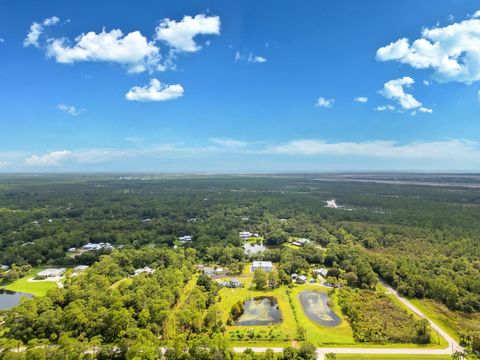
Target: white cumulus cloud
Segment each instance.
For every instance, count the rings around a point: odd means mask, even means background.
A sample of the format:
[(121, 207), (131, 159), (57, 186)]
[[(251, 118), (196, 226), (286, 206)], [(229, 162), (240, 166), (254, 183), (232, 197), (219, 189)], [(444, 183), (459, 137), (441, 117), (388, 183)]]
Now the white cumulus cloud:
[(71, 115), (74, 116), (76, 116), (87, 110), (85, 109), (79, 109), (72, 105), (60, 104), (58, 106), (57, 104), (57, 109), (66, 112)]
[(421, 38), (414, 40), (411, 44), (408, 38), (402, 38), (377, 50), (376, 58), (380, 61), (398, 61), (418, 69), (433, 69), (433, 77), (436, 81), (443, 82), (455, 81), (470, 84), (480, 79), (480, 19), (477, 18), (480, 12), (476, 12), (473, 18), (443, 27), (426, 28), (422, 30)]
[(253, 55), (254, 54), (250, 53), (249, 54), (247, 61), (253, 63), (263, 63), (267, 62), (267, 59), (265, 57)]
[(356, 102), (363, 103), (367, 103), (368, 101), (368, 97), (359, 96), (361, 97), (357, 97), (353, 100)]
[(378, 112), (389, 111), (394, 111), (395, 109), (396, 108), (392, 105), (383, 105), (379, 106), (375, 108), (374, 107), (374, 111), (380, 111)]
[(125, 96), (127, 100), (133, 101), (150, 102), (160, 102), (175, 99), (183, 96), (184, 90), (182, 86), (178, 84), (172, 85), (168, 85), (162, 84), (158, 79), (154, 78), (150, 80), (150, 84), (142, 87), (138, 86), (132, 87)]
[(411, 87), (415, 82), (412, 78), (408, 77), (403, 77), (395, 80), (391, 80), (384, 84), (384, 88), (379, 93), (388, 99), (396, 100), (399, 104), (403, 110), (413, 110), (418, 109), (422, 112), (427, 113), (432, 113), (432, 110), (422, 106), (422, 103), (416, 99), (415, 99), (413, 95), (405, 92), (405, 88)]
[(332, 98), (333, 99), (327, 99), (323, 97), (319, 97), (316, 102), (315, 105), (317, 107), (332, 108), (335, 102), (336, 101)]
[(51, 26), (56, 24), (61, 20), (56, 16), (44, 19), (42, 23), (34, 22), (31, 24), (30, 29), (23, 43), (24, 47), (33, 46), (40, 48), (39, 39), (43, 32), (45, 26)]
[(59, 166), (63, 164), (67, 160), (72, 156), (72, 152), (68, 150), (58, 150), (60, 151), (55, 151), (42, 155), (37, 155), (35, 154), (25, 159), (25, 164), (33, 166)]
[(126, 66), (129, 72), (136, 73), (142, 72), (146, 70), (160, 70), (159, 64), (160, 58), (160, 49), (157, 47), (138, 31), (131, 32), (125, 35), (118, 29), (114, 29), (107, 33), (104, 28), (101, 33), (90, 32), (82, 34), (75, 39), (75, 43), (71, 46), (66, 38), (55, 39), (49, 42), (47, 46), (47, 56), (52, 57), (59, 63), (70, 63), (90, 61), (111, 62), (118, 63)]
[(178, 51), (187, 52), (195, 52), (201, 49), (201, 46), (196, 43), (194, 38), (198, 35), (219, 35), (221, 22), (219, 16), (207, 16), (203, 14), (199, 14), (194, 17), (188, 16), (184, 16), (182, 20), (178, 22), (167, 18), (167, 19), (162, 20), (155, 30), (156, 30), (156, 39), (164, 41), (171, 47)]

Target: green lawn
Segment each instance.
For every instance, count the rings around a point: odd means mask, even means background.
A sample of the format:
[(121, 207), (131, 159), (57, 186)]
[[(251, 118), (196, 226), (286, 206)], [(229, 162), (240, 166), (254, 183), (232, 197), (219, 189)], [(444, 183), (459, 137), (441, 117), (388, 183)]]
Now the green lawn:
[(300, 324), (305, 328), (307, 340), (318, 346), (325, 345), (360, 345), (355, 343), (351, 328), (348, 322), (344, 319), (337, 301), (336, 296), (332, 296), (332, 309), (342, 320), (340, 325), (332, 327), (322, 326), (311, 321), (305, 314), (299, 300), (299, 295), (302, 290), (312, 290), (325, 292), (329, 292), (330, 289), (322, 287), (310, 285), (296, 285), (292, 290), (291, 294), (295, 310)]
[(451, 359), (451, 355), (387, 355), (363, 354), (359, 355), (351, 354), (337, 354), (336, 357), (338, 359), (351, 360), (362, 359), (366, 359), (387, 360), (394, 359), (417, 360), (427, 360), (432, 359), (439, 360), (444, 360)]
[(124, 286), (128, 286), (133, 283), (133, 278), (123, 278), (114, 283), (110, 286), (110, 289), (114, 290), (118, 289), (118, 287), (122, 284), (126, 285)]
[(278, 346), (285, 346), (296, 337), (297, 326), (286, 292), (286, 287), (284, 286), (271, 290), (256, 290), (248, 287), (234, 289), (222, 288), (219, 292), (219, 303), (224, 313), (224, 323), (228, 320), (230, 311), (234, 304), (240, 300), (244, 300), (259, 296), (271, 296), (276, 298), (282, 315), (283, 321), (279, 324), (264, 326), (227, 326), (227, 332), (234, 345), (243, 345), (247, 342), (249, 346), (262, 346), (264, 345), (273, 346), (269, 344), (275, 343)]
[(26, 276), (15, 281), (1, 288), (8, 290), (27, 293), (31, 294), (35, 296), (44, 296), (48, 290), (56, 288), (58, 286), (53, 282), (49, 281), (35, 282), (30, 282), (27, 280), (33, 277), (40, 271), (45, 268), (33, 268)]

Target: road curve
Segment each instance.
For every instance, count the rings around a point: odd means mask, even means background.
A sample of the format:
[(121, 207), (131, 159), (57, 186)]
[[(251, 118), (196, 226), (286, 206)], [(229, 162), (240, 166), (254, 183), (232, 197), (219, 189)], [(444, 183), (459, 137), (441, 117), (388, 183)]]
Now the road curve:
[[(407, 300), (399, 295), (397, 291), (385, 284), (384, 285), (385, 289), (392, 294), (409, 309), (422, 318), (427, 319), (431, 327), (431, 328), (438, 332), (447, 341), (448, 345), (445, 349), (412, 348), (356, 348), (352, 347), (348, 348), (335, 347), (329, 348), (323, 347), (317, 349), (317, 359), (322, 360), (325, 358), (325, 354), (331, 353), (340, 354), (371, 354), (410, 355), (452, 355), (455, 351), (459, 351), (463, 350), (456, 340), (454, 339)], [(263, 347), (259, 347), (255, 348), (249, 348), (256, 352), (264, 352), (269, 348)], [(233, 351), (239, 353), (244, 351), (249, 347), (235, 347)], [(282, 352), (284, 348), (280, 348), (270, 348), (275, 352)]]

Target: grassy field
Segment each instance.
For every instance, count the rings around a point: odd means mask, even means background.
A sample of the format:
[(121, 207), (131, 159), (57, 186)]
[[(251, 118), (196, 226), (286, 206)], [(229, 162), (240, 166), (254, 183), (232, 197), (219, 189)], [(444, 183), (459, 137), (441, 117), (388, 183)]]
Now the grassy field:
[(9, 284), (1, 288), (8, 290), (27, 293), (31, 294), (35, 296), (44, 296), (48, 290), (56, 288), (58, 286), (53, 282), (49, 281), (35, 282), (29, 282), (28, 280), (36, 275), (40, 271), (44, 268), (33, 268), (26, 276), (19, 279), (10, 284)]
[(342, 319), (341, 324), (333, 327), (322, 326), (311, 321), (305, 314), (299, 300), (299, 295), (302, 290), (312, 290), (326, 292), (332, 291), (330, 289), (312, 285), (296, 285), (291, 292), (293, 306), (297, 315), (298, 321), (306, 330), (306, 339), (317, 346), (326, 345), (355, 345), (352, 330), (349, 324), (343, 317), (335, 295), (331, 299), (331, 309)]
[(119, 288), (118, 287), (122, 284), (124, 284), (126, 286), (130, 285), (133, 281), (133, 278), (123, 278), (116, 282), (111, 285), (110, 288), (110, 289), (114, 290)]
[(427, 360), (432, 359), (439, 360), (444, 360), (451, 359), (451, 355), (387, 355), (363, 354), (359, 355), (351, 354), (337, 354), (336, 357), (338, 359), (351, 360), (362, 359), (366, 359), (387, 360), (394, 359), (417, 360)]
[(450, 310), (444, 305), (431, 299), (413, 299), (409, 301), (457, 341), (459, 341), (459, 331), (464, 331), (471, 330), (480, 331), (480, 313), (467, 314)]
[(279, 324), (275, 324), (266, 326), (227, 326), (227, 332), (231, 340), (235, 343), (243, 343), (248, 342), (250, 346), (261, 346), (265, 344), (270, 344), (275, 342), (282, 346), (296, 338), (297, 325), (286, 293), (286, 286), (271, 290), (257, 290), (245, 287), (236, 289), (222, 288), (219, 293), (219, 303), (224, 312), (224, 323), (228, 320), (230, 311), (234, 304), (240, 300), (244, 300), (259, 296), (271, 296), (276, 298), (281, 312), (283, 321)]
[[(219, 293), (219, 303), (224, 312), (224, 322), (228, 320), (230, 310), (237, 301), (259, 296), (274, 296), (277, 300), (282, 313), (283, 323), (266, 326), (227, 326), (227, 332), (234, 346), (267, 347), (275, 347), (290, 346), (297, 337), (298, 323), (305, 329), (306, 339), (317, 346), (360, 347), (364, 348), (373, 347), (398, 348), (443, 348), (448, 345), (441, 336), (439, 342), (425, 345), (411, 344), (389, 344), (358, 343), (354, 340), (351, 327), (342, 314), (335, 295), (331, 299), (331, 307), (342, 321), (339, 325), (332, 327), (322, 326), (311, 321), (305, 314), (299, 300), (299, 293), (304, 290), (313, 290), (327, 292), (331, 291), (330, 289), (313, 285), (295, 285), (290, 289), (285, 286), (272, 290), (259, 291), (250, 287), (250, 278), (240, 278), (247, 287), (235, 289), (222, 288)], [(399, 306), (404, 307), (400, 302), (396, 302)]]

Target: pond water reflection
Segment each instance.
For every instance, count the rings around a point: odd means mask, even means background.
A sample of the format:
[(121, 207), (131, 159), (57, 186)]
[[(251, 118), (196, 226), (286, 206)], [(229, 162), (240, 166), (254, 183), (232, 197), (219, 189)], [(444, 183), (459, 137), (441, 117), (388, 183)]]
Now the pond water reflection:
[(20, 299), (23, 297), (31, 298), (33, 296), (30, 294), (0, 289), (0, 310), (6, 310), (14, 307), (20, 303)]
[(238, 319), (234, 325), (239, 326), (244, 326), (267, 325), (280, 323), (282, 320), (281, 312), (278, 305), (277, 299), (273, 297), (258, 297), (246, 300), (244, 303), (244, 310), (242, 315)]
[(299, 297), (304, 311), (308, 318), (317, 323), (321, 325), (328, 326), (335, 326), (340, 324), (341, 320), (333, 311), (329, 306), (328, 301), (328, 296), (325, 292), (307, 290), (300, 293)]

